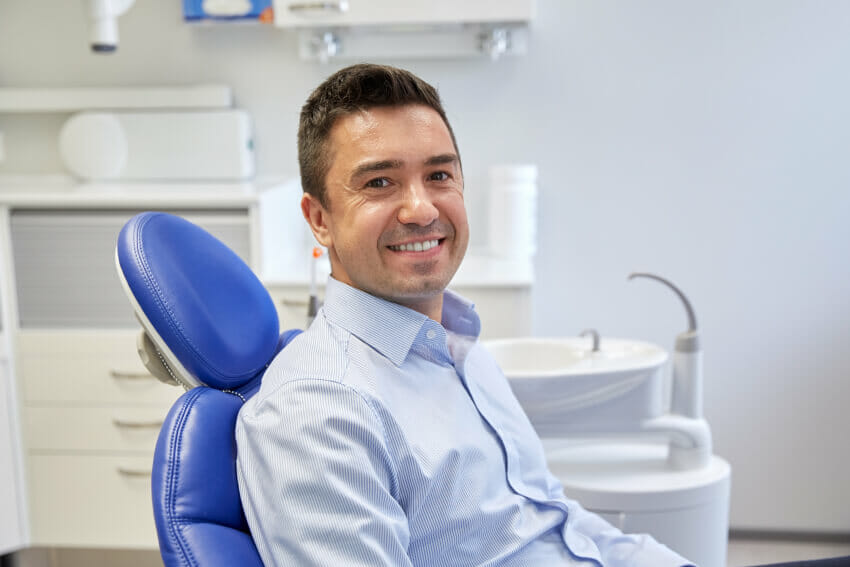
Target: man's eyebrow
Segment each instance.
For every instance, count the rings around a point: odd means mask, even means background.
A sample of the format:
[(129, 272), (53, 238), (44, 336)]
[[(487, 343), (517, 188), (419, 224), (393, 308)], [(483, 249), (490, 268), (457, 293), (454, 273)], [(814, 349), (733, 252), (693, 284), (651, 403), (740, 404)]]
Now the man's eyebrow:
[(425, 161), (425, 166), (431, 166), (449, 164), (456, 163), (460, 160), (457, 155), (452, 153), (443, 154), (434, 156), (429, 158)]
[(399, 160), (380, 160), (382, 161), (368, 162), (358, 165), (353, 171), (351, 175), (352, 179), (368, 174), (391, 169), (397, 169), (403, 166), (403, 162)]

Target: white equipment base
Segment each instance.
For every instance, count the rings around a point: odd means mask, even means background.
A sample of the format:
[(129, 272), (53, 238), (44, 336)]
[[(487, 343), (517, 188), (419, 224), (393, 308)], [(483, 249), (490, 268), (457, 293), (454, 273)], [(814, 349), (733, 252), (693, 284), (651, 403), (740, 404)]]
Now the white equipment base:
[(571, 441), (549, 439), (544, 441), (550, 470), (562, 482), (567, 497), (576, 500), (626, 533), (647, 533), (701, 567), (725, 567), (727, 550), (731, 468), (725, 460), (713, 455), (707, 466), (696, 470), (674, 470), (667, 462), (668, 445), (647, 442)]

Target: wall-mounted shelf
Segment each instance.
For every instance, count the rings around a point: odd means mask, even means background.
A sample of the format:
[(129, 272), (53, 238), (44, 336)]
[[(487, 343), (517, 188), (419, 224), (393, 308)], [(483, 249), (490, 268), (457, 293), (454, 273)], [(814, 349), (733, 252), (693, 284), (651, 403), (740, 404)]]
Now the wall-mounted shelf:
[(504, 55), (521, 54), (526, 52), (527, 29), (535, 14), (535, 0), (466, 0), (462, 2), (451, 0), (339, 0), (327, 2), (306, 2), (302, 0), (274, 0), (274, 24), (285, 29), (299, 30), (299, 57), (324, 62), (332, 58), (357, 59), (380, 57), (407, 58), (484, 57), (496, 59)]
[(305, 60), (317, 60), (323, 62), (333, 59), (350, 61), (385, 56), (390, 52), (394, 58), (408, 59), (473, 57), (497, 59), (503, 56), (521, 55), (527, 52), (528, 31), (524, 26), (512, 25), (499, 26), (454, 24), (450, 25), (419, 26), (415, 29), (391, 27), (385, 29), (367, 26), (350, 27), (332, 30), (303, 29), (299, 31), (299, 57)]
[(232, 91), (230, 87), (222, 85), (198, 85), (182, 87), (75, 87), (53, 88), (0, 88), (0, 113), (26, 113), (71, 112), (93, 109), (207, 109), (230, 108), (233, 102)]
[(535, 10), (535, 0), (465, 0), (461, 3), (454, 0), (407, 0), (403, 3), (396, 0), (340, 0), (324, 2), (306, 2), (302, 0), (274, 0), (274, 25), (285, 28), (317, 28), (349, 26), (401, 26), (412, 27), (426, 25), (497, 23), (526, 24), (532, 20)]

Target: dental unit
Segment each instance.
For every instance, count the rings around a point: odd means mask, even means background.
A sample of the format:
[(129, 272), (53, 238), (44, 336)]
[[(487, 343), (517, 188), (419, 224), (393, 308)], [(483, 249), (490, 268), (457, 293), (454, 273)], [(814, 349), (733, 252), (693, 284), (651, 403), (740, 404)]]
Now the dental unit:
[(677, 294), (687, 314), (688, 328), (676, 336), (672, 357), (660, 346), (639, 340), (602, 337), (595, 329), (585, 329), (578, 337), (498, 339), (484, 342), (502, 368), (527, 415), (543, 440), (552, 472), (561, 480), (568, 497), (574, 498), (626, 532), (647, 532), (703, 567), (724, 567), (726, 554), (731, 469), (726, 461), (713, 455), (711, 430), (703, 415), (703, 356), (695, 313), (685, 294), (669, 280), (646, 272), (631, 273), (629, 280), (645, 278), (661, 283)]

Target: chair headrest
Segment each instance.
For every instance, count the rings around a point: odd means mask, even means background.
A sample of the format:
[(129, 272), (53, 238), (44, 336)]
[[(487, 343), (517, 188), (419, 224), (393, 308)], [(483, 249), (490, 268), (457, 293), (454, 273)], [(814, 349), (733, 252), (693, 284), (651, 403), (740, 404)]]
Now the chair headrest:
[(176, 380), (188, 387), (204, 385), (220, 389), (238, 388), (262, 372), (278, 351), (279, 323), (274, 304), (266, 289), (247, 265), (226, 245), (201, 228), (178, 216), (159, 212), (144, 212), (131, 218), (120, 231), (116, 251), (116, 263), (124, 288), (147, 335), (165, 359)]

